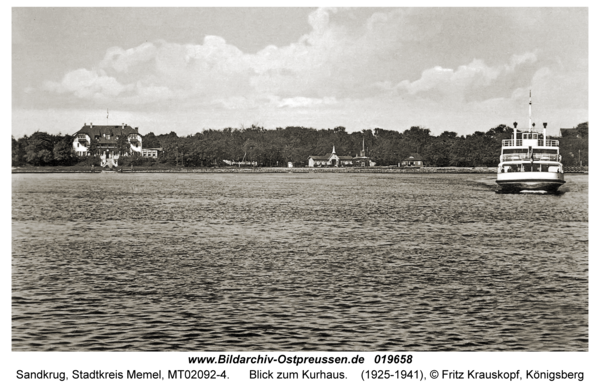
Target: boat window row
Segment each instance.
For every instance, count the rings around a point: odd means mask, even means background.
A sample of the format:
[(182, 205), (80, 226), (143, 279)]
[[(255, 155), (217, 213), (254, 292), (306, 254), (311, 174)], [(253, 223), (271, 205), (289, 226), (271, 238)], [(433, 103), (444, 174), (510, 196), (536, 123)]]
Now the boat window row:
[(524, 148), (522, 149), (505, 149), (501, 152), (504, 154), (526, 154), (528, 153), (528, 149)]
[[(558, 154), (558, 150), (556, 149), (545, 149), (533, 148), (532, 150), (534, 154)], [(527, 154), (529, 150), (525, 148), (520, 148), (522, 149), (505, 149), (503, 150), (503, 154)]]
[(532, 156), (526, 153), (524, 154), (506, 154), (502, 155), (501, 161), (503, 162), (510, 161), (529, 160), (533, 159), (535, 161), (559, 161), (559, 156), (556, 154), (550, 154), (534, 153)]
[(521, 172), (559, 172), (559, 165), (541, 164), (537, 164), (508, 164), (502, 166), (502, 173)]

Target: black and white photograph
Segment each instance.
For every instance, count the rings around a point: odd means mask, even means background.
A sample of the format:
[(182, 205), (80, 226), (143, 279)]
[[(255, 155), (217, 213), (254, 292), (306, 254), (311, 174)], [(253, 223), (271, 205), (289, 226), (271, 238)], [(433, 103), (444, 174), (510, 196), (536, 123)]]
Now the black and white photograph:
[[(285, 378), (293, 386), (410, 385), (457, 385), (495, 385), (585, 387), (595, 381), (590, 342), (590, 192), (589, 161), (590, 9), (587, 5), (484, 7), (316, 7), (202, 6), (152, 7), (151, 2), (141, 7), (11, 6), (10, 28), (11, 132), (10, 218), (6, 285), (10, 327), (6, 344), (12, 364), (5, 377), (21, 387), (108, 385), (257, 385)], [(145, 370), (134, 363), (134, 354), (152, 361)], [(464, 357), (472, 363), (450, 367)]]

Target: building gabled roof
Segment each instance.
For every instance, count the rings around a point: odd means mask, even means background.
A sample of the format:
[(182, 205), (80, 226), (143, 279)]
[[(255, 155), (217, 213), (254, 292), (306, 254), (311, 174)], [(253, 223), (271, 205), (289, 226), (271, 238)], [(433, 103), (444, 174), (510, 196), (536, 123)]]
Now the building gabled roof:
[(109, 135), (113, 136), (135, 134), (141, 135), (138, 131), (138, 127), (134, 128), (128, 125), (87, 125), (83, 124), (85, 125), (78, 131), (74, 134), (86, 134), (92, 137), (96, 136)]
[(335, 152), (335, 146), (333, 146), (332, 151), (331, 153), (327, 153), (326, 155), (322, 156), (310, 156), (307, 158), (312, 159), (315, 161), (328, 161), (332, 159), (333, 156), (337, 157), (337, 159), (342, 160), (350, 160), (353, 158), (350, 156), (338, 156)]
[(424, 159), (417, 153), (412, 153), (406, 158), (402, 161), (412, 161), (417, 160), (421, 161)]
[[(327, 155), (323, 156), (310, 156), (307, 158), (311, 159), (311, 158), (316, 161), (328, 161), (331, 159), (332, 153), (328, 153)], [(343, 160), (352, 160), (353, 158), (354, 157), (348, 156), (338, 156), (336, 155), (338, 159)]]

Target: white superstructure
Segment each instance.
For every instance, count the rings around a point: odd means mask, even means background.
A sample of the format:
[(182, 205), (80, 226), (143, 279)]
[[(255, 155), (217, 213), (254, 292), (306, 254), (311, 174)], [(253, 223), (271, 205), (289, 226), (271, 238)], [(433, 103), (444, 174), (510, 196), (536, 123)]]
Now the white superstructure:
[(531, 120), (531, 94), (530, 92), (529, 111), (529, 129), (518, 131), (516, 121), (514, 127), (513, 138), (503, 140), (497, 178), (496, 182), (505, 190), (513, 191), (532, 190), (554, 191), (565, 182), (563, 168), (559, 151), (559, 141), (547, 139), (546, 131), (547, 123), (543, 123), (543, 132), (541, 133), (535, 130), (535, 124)]

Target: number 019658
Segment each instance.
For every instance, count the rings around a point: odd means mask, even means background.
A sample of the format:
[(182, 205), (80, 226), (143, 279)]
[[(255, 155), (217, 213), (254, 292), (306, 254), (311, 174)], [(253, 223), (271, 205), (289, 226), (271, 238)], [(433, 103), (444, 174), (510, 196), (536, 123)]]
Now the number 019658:
[(412, 363), (412, 355), (405, 355), (392, 354), (388, 355), (376, 355), (374, 361), (377, 364), (381, 363), (386, 364), (408, 364)]

